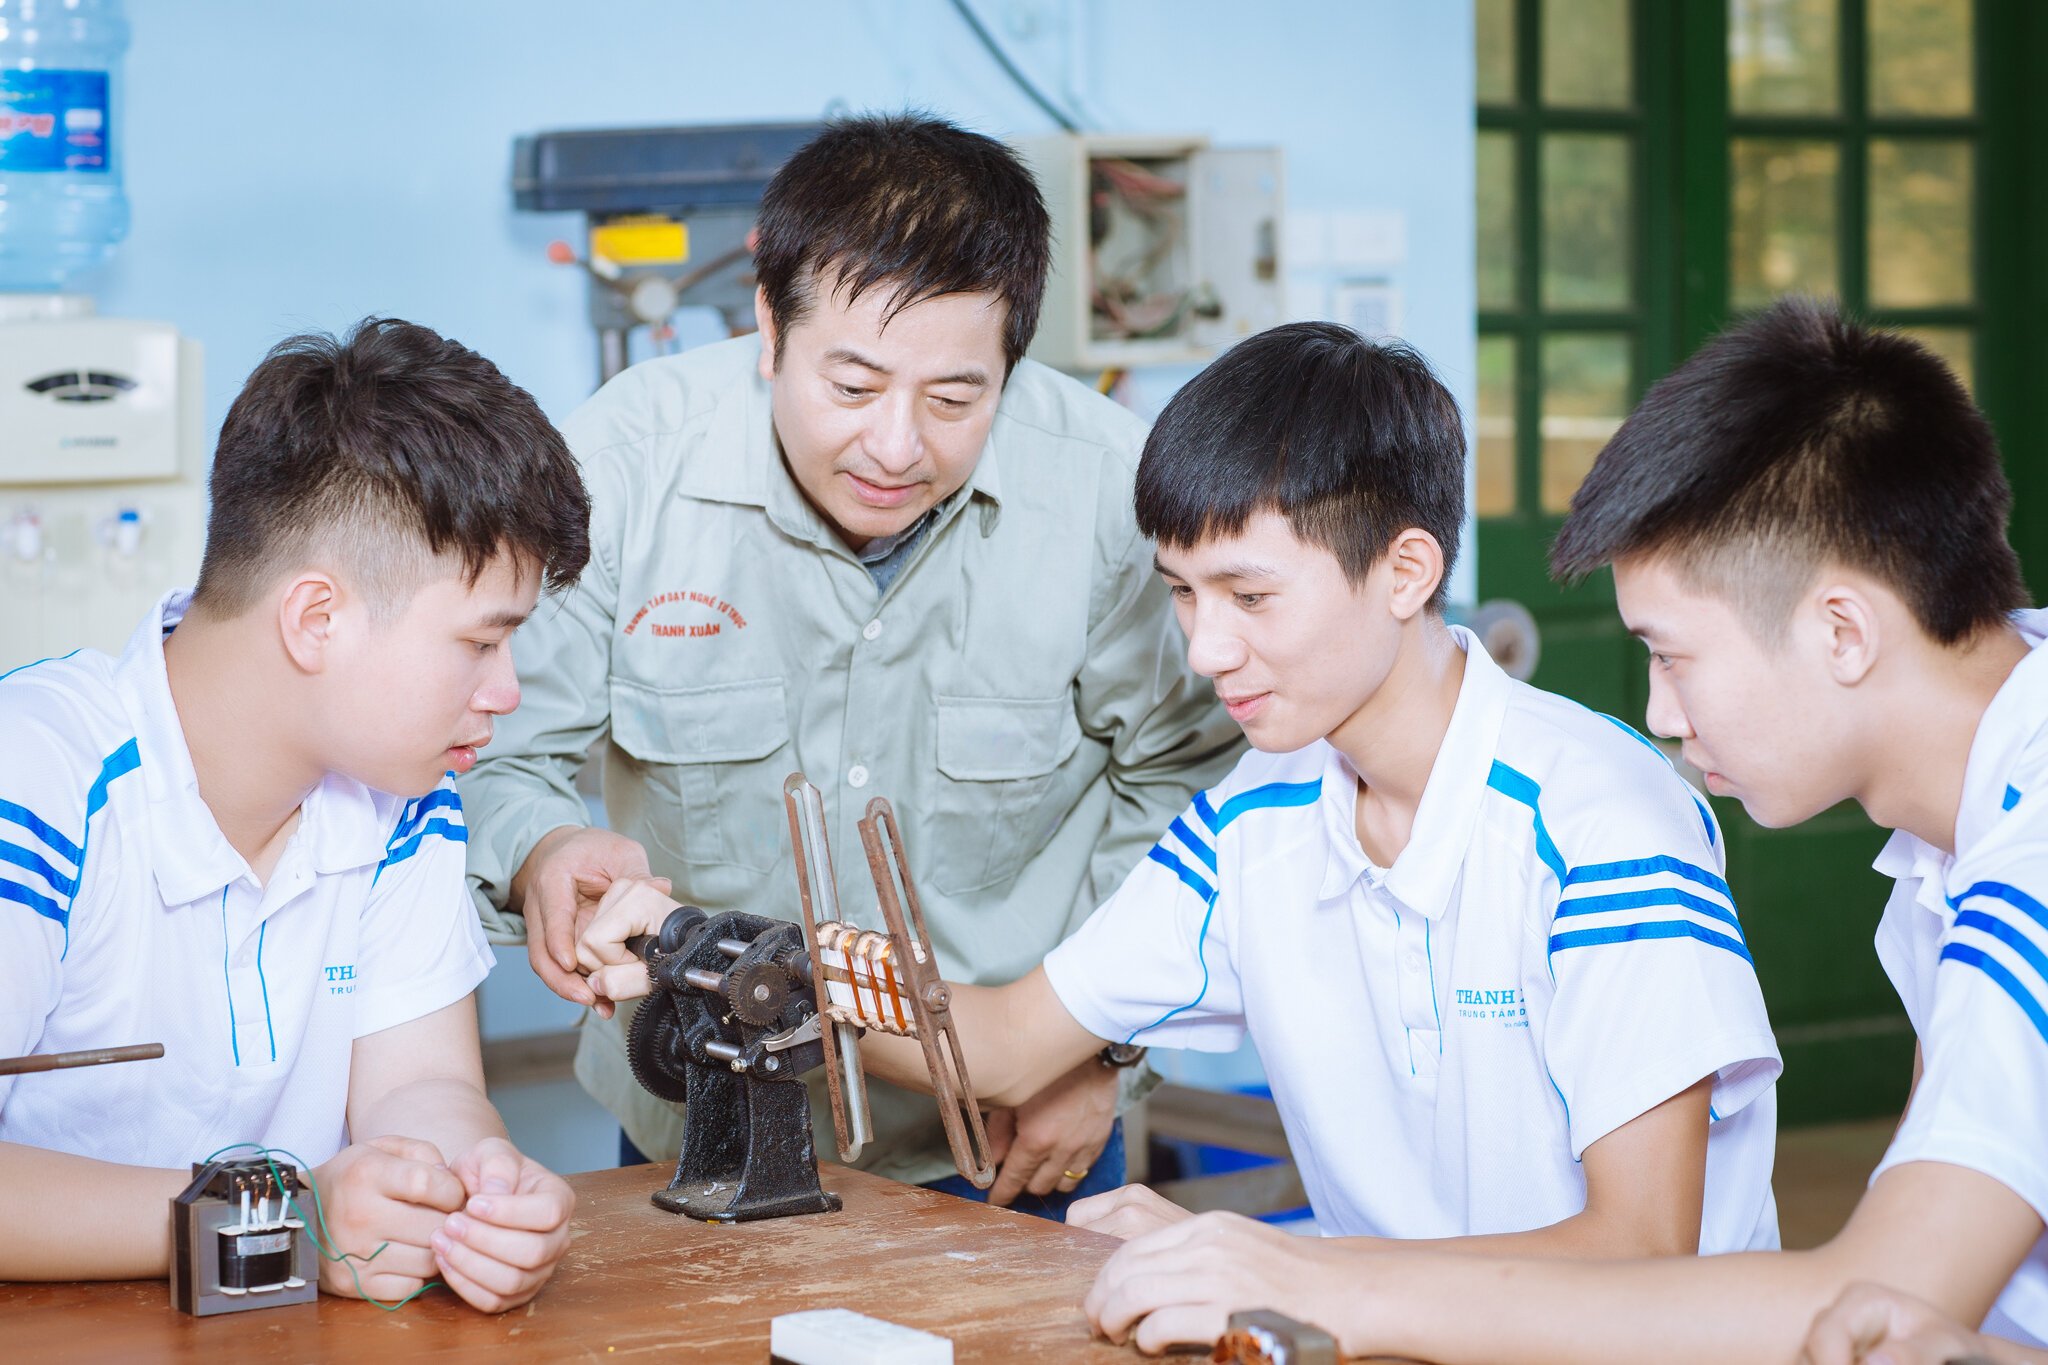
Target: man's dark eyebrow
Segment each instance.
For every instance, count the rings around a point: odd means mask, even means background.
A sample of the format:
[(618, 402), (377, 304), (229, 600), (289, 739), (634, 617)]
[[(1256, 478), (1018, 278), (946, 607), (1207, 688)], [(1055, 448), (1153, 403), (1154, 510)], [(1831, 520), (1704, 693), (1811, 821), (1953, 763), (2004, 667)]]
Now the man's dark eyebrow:
[(893, 372), (876, 361), (860, 353), (844, 347), (834, 347), (826, 352), (823, 358), (826, 364), (851, 364), (885, 376), (891, 375)]
[[(892, 377), (894, 372), (877, 361), (849, 348), (836, 347), (827, 351), (823, 357), (826, 364), (850, 364), (886, 377)], [(932, 385), (956, 384), (986, 389), (991, 382), (987, 373), (979, 368), (969, 368), (934, 378), (928, 382)]]

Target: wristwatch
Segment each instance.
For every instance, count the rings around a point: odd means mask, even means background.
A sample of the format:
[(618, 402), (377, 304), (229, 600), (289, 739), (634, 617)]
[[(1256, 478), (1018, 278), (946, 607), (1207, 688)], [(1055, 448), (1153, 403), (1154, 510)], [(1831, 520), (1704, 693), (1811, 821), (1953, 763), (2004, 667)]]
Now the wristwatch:
[(1104, 1046), (1098, 1054), (1098, 1061), (1105, 1067), (1115, 1069), (1129, 1068), (1137, 1065), (1145, 1056), (1147, 1051), (1146, 1047), (1129, 1043), (1116, 1043), (1112, 1042)]

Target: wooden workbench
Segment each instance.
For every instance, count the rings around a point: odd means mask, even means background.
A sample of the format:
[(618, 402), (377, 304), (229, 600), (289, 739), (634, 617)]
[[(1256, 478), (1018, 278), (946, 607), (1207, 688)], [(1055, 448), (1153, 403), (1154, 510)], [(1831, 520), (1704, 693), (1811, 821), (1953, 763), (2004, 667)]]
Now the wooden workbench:
[(13, 1360), (339, 1360), (376, 1365), (417, 1358), (438, 1362), (646, 1358), (767, 1365), (770, 1319), (806, 1308), (845, 1307), (948, 1336), (961, 1363), (1016, 1360), (1137, 1362), (1137, 1353), (1092, 1339), (1078, 1304), (1117, 1242), (1104, 1236), (827, 1165), (823, 1182), (846, 1201), (842, 1212), (721, 1227), (684, 1221), (651, 1205), (648, 1194), (667, 1182), (669, 1167), (645, 1166), (569, 1177), (579, 1197), (570, 1245), (551, 1283), (533, 1303), (495, 1318), (474, 1311), (440, 1288), (388, 1314), (369, 1304), (323, 1296), (317, 1304), (194, 1319), (172, 1309), (164, 1281), (0, 1285), (0, 1357)]

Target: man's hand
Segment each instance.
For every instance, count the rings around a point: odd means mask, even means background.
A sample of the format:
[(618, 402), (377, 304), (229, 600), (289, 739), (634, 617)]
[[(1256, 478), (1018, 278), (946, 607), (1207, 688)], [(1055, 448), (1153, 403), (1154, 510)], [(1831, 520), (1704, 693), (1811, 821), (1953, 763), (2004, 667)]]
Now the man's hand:
[(393, 1301), (413, 1293), (437, 1272), (431, 1244), (446, 1217), (462, 1208), (467, 1196), (461, 1179), (444, 1164), (441, 1152), (429, 1142), (386, 1135), (346, 1147), (312, 1173), (318, 1184), (330, 1253), (351, 1255), (349, 1260), (321, 1258), (320, 1289), (336, 1295)]
[(1986, 1361), (2004, 1365), (2044, 1358), (1962, 1327), (1922, 1300), (1874, 1284), (1860, 1283), (1852, 1285), (1815, 1319), (1800, 1359), (1802, 1365), (1940, 1365), (1952, 1361)]
[(667, 890), (666, 879), (651, 878), (646, 850), (632, 840), (607, 830), (564, 826), (551, 831), (536, 844), (514, 880), (514, 900), (526, 919), (529, 960), (537, 976), (562, 998), (576, 1004), (593, 1006), (603, 1018), (614, 1012), (610, 1002), (599, 999), (577, 971), (576, 944), (607, 890), (620, 878), (649, 879)]
[(493, 1137), (482, 1140), (459, 1157), (450, 1168), (466, 1192), (466, 1201), (430, 1238), (436, 1273), (464, 1300), (484, 1312), (499, 1313), (529, 1301), (547, 1281), (568, 1244), (568, 1223), (576, 1198), (563, 1180), (521, 1153), (508, 1140)]
[(1131, 1184), (1077, 1201), (1068, 1210), (1066, 1221), (1069, 1225), (1107, 1234), (1128, 1241), (1195, 1216), (1144, 1185)]
[(1175, 1344), (1210, 1344), (1222, 1335), (1232, 1312), (1266, 1307), (1339, 1335), (1335, 1316), (1356, 1286), (1347, 1286), (1334, 1242), (1293, 1236), (1236, 1214), (1205, 1212), (1124, 1244), (1103, 1267), (1082, 1306), (1094, 1327), (1113, 1342), (1132, 1340), (1144, 1352), (1156, 1354)]
[(1090, 1057), (1013, 1110), (992, 1110), (987, 1121), (992, 1156), (1002, 1165), (987, 1200), (991, 1205), (1006, 1206), (1025, 1191), (1042, 1196), (1075, 1188), (1105, 1147), (1115, 1121), (1119, 1073)]

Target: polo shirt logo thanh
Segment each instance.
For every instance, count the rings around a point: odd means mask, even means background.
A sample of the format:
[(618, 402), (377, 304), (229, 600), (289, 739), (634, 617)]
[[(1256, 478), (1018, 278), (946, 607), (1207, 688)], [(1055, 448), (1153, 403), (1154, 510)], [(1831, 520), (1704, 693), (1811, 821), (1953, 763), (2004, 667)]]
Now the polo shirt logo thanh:
[(1458, 1017), (1473, 1019), (1494, 1019), (1509, 1027), (1527, 1027), (1527, 1011), (1522, 991), (1514, 986), (1494, 989), (1454, 989)]
[(631, 617), (623, 628), (623, 634), (633, 636), (647, 617), (665, 607), (680, 606), (683, 620), (648, 621), (648, 633), (657, 638), (705, 638), (721, 634), (728, 626), (735, 630), (745, 629), (748, 621), (735, 607), (713, 594), (692, 590), (663, 592), (651, 598)]
[(354, 993), (355, 969), (354, 963), (324, 966), (323, 973), (330, 995), (345, 995)]

